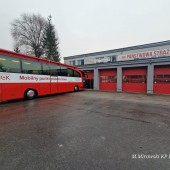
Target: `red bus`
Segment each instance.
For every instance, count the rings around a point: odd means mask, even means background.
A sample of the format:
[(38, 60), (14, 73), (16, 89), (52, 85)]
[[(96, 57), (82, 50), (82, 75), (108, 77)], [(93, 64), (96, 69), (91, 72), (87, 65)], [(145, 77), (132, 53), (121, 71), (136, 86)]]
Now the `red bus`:
[(82, 71), (75, 67), (57, 62), (40, 58), (35, 57), (9, 51), (0, 48), (0, 101), (3, 101), (22, 98), (31, 99), (40, 96), (51, 94), (83, 90), (85, 89), (85, 75)]

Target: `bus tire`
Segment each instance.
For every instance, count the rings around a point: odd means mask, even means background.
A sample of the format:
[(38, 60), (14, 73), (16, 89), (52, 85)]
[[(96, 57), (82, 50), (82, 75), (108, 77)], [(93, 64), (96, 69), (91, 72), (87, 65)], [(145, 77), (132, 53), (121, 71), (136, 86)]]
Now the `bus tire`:
[(75, 92), (79, 91), (79, 87), (77, 86), (75, 86), (74, 89)]
[(36, 91), (32, 89), (27, 89), (25, 92), (24, 97), (29, 100), (30, 100), (36, 97), (37, 95)]

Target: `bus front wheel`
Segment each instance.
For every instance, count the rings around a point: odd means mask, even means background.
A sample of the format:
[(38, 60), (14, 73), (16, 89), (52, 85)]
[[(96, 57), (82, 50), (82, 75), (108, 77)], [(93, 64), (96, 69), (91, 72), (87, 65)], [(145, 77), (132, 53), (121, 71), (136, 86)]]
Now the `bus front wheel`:
[(36, 96), (36, 91), (32, 89), (29, 89), (25, 91), (25, 95), (24, 95), (26, 99), (30, 99), (28, 100), (35, 98)]
[(79, 87), (77, 86), (75, 86), (74, 89), (75, 92), (79, 91)]

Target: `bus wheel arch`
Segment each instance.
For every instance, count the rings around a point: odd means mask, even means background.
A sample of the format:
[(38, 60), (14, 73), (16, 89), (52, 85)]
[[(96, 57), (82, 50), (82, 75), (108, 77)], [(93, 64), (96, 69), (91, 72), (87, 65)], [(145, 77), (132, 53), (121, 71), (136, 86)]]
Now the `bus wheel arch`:
[(77, 84), (74, 88), (75, 93), (76, 92), (79, 91), (79, 86)]
[(38, 96), (38, 94), (36, 90), (34, 89), (26, 89), (24, 93), (24, 98), (25, 98), (30, 100)]

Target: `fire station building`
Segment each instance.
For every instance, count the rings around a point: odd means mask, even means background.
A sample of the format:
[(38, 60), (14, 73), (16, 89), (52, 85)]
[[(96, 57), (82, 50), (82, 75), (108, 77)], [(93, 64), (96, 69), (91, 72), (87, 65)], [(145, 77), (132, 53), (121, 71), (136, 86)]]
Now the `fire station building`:
[(66, 57), (64, 59), (65, 63), (73, 65), (78, 67), (79, 69), (84, 70), (87, 75), (87, 88), (90, 88), (96, 90), (124, 92), (135, 92), (151, 94), (170, 94), (170, 40), (166, 41), (142, 45), (123, 48), (85, 54)]

